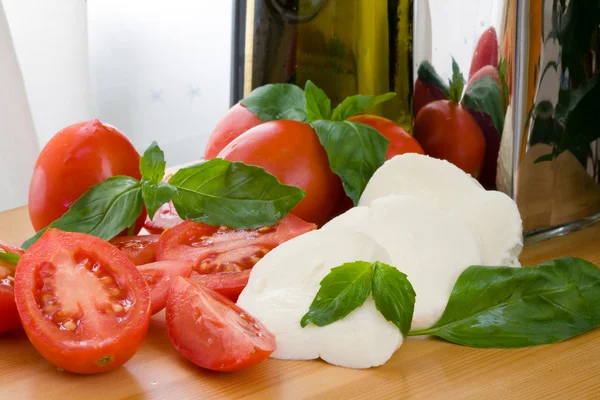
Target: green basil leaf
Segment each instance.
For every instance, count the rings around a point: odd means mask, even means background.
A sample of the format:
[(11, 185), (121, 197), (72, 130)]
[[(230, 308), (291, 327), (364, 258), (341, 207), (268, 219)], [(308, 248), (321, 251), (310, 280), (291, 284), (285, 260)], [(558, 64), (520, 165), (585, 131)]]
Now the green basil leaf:
[(413, 316), (416, 294), (406, 275), (401, 272), (397, 269), (384, 263), (376, 262), (374, 267), (372, 287), (373, 295), (376, 307), (385, 318), (395, 324), (400, 330), (402, 334), (406, 337), (410, 329)]
[(202, 164), (181, 169), (169, 180), (169, 184), (177, 189), (173, 197), (173, 203), (180, 217), (212, 225), (221, 225), (239, 229), (247, 229), (274, 224), (286, 216), (293, 207), (304, 198), (305, 192), (299, 188), (281, 184), (276, 177), (266, 172), (263, 168), (246, 165), (240, 162), (233, 163), (222, 159), (213, 159)]
[(167, 183), (163, 182), (158, 182), (144, 180), (142, 183), (142, 195), (147, 212), (150, 219), (153, 219), (156, 212), (161, 206), (171, 201), (176, 189)]
[(550, 261), (535, 267), (525, 267), (521, 268), (472, 266), (465, 270), (457, 280), (442, 318), (433, 327), (420, 331), (411, 332), (410, 335), (435, 335), (451, 342), (472, 347), (491, 348), (515, 348), (560, 342), (592, 329), (600, 325), (600, 268), (582, 259), (567, 257)]
[(17, 264), (20, 259), (20, 256), (16, 254), (10, 252), (6, 252), (0, 251), (0, 261), (4, 261), (9, 263), (12, 264)]
[(306, 110), (309, 123), (320, 119), (329, 119), (331, 115), (331, 101), (324, 92), (309, 80), (305, 83)]
[(143, 203), (141, 183), (132, 177), (126, 176), (115, 176), (93, 186), (77, 200), (75, 201), (64, 215), (24, 243), (22, 247), (27, 249), (40, 238), (48, 228), (56, 228), (63, 231), (84, 233), (96, 236), (105, 240), (112, 239), (125, 229), (133, 225), (142, 212)]
[(510, 91), (508, 85), (508, 79), (507, 62), (505, 58), (500, 58), (498, 69), (499, 78), (501, 83), (502, 88), (503, 102), (503, 108), (505, 113), (509, 104), (510, 98)]
[(428, 84), (440, 90), (445, 96), (445, 98), (448, 98), (450, 94), (448, 86), (437, 73), (435, 69), (429, 61), (425, 60), (420, 63), (417, 71), (417, 75), (420, 80), (424, 83)]
[(331, 117), (331, 120), (336, 121), (343, 121), (353, 116), (364, 113), (377, 105), (393, 98), (397, 94), (390, 92), (385, 94), (377, 96), (371, 95), (358, 95), (347, 97), (335, 108)]
[(470, 83), (463, 99), (464, 106), (471, 111), (480, 112), (489, 115), (498, 133), (503, 131), (505, 117), (503, 103), (502, 90), (498, 84), (497, 80), (491, 76), (485, 76), (471, 83)]
[(140, 161), (140, 171), (142, 175), (142, 179), (154, 182), (160, 182), (163, 178), (165, 173), (166, 165), (163, 152), (158, 145), (156, 141), (154, 141), (145, 152)]
[(373, 271), (372, 263), (361, 261), (357, 261), (344, 264), (338, 267), (333, 268), (325, 278), (321, 281), (319, 290), (309, 308), (309, 310), (302, 318), (300, 323), (303, 328), (312, 323), (317, 326), (325, 326), (344, 318), (354, 310), (362, 305), (367, 299), (371, 291), (371, 279)]
[(465, 80), (463, 74), (462, 74), (458, 65), (454, 58), (452, 58), (452, 67), (453, 75), (451, 80), (449, 81), (450, 85), (449, 92), (450, 90), (450, 99), (456, 103), (460, 103), (465, 84)]
[(294, 120), (304, 122), (308, 121), (306, 110), (306, 98), (303, 90), (296, 85), (283, 83), (285, 84), (268, 84), (257, 88), (247, 97), (239, 102), (264, 122), (276, 120)]
[(346, 193), (353, 201), (357, 205), (361, 195), (375, 171), (385, 162), (389, 141), (375, 129), (365, 124), (346, 121), (339, 122), (333, 121), (320, 120), (311, 123), (327, 153), (330, 165), (333, 172), (340, 176)]

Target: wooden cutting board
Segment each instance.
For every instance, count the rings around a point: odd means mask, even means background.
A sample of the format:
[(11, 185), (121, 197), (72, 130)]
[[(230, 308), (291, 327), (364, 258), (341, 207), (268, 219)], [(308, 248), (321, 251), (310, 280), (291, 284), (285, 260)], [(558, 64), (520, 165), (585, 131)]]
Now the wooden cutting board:
[[(486, 399), (600, 399), (600, 328), (560, 344), (513, 350), (467, 348), (433, 339), (409, 339), (385, 366), (366, 370), (354, 370), (335, 367), (320, 361), (285, 361), (269, 359), (253, 368), (236, 373), (216, 373), (200, 369), (178, 355), (168, 341), (163, 312), (153, 316), (147, 339), (138, 353), (123, 367), (109, 373), (91, 376), (81, 376), (59, 371), (38, 355), (22, 331), (0, 337), (0, 399), (152, 399), (253, 398), (257, 399), (346, 398)], [(600, 266), (600, 223), (592, 228), (526, 247), (521, 258), (523, 265), (529, 265), (560, 256), (578, 256)], [(0, 238), (10, 243), (19, 244), (32, 234), (26, 208), (0, 213)]]

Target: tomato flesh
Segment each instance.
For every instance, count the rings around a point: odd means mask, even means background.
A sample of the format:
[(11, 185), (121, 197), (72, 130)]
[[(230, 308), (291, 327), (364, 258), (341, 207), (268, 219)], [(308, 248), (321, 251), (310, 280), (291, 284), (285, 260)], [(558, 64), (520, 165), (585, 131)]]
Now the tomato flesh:
[(150, 289), (151, 301), (151, 314), (153, 315), (164, 309), (166, 304), (168, 292), (172, 282), (177, 276), (188, 277), (191, 272), (190, 263), (186, 261), (160, 261), (138, 266), (138, 269)]
[(248, 282), (251, 271), (251, 269), (247, 269), (239, 272), (226, 272), (218, 273), (200, 274), (194, 271), (190, 276), (190, 280), (214, 291), (235, 302), (244, 288), (245, 288)]
[(121, 252), (107, 242), (89, 235), (49, 229), (27, 252), (18, 263), (15, 279), (15, 294), (18, 311), (29, 339), (41, 355), (59, 368), (76, 373), (89, 374), (112, 370), (129, 360), (140, 346), (148, 328), (150, 315), (150, 291), (134, 264)]
[(109, 242), (120, 250), (137, 266), (151, 263), (156, 261), (156, 248), (160, 235), (141, 235), (137, 236), (116, 237)]
[[(0, 260), (0, 334), (14, 330), (20, 327), (21, 325), (14, 297), (14, 279), (15, 265), (7, 261)], [(0, 241), (0, 253), (13, 253), (22, 256), (24, 252), (20, 249), (12, 246)]]
[(308, 223), (289, 213), (284, 219), (272, 226), (250, 229), (233, 229), (225, 227), (217, 227), (190, 221), (185, 221), (174, 228), (167, 230), (160, 238), (157, 248), (157, 257), (158, 261), (177, 260), (184, 260), (192, 263), (192, 269), (201, 274), (220, 272), (237, 272), (251, 268), (266, 254), (276, 246), (292, 238), (312, 230), (316, 229), (316, 225)]
[(168, 297), (166, 309), (167, 330), (170, 339), (177, 351), (189, 360), (200, 367), (216, 371), (237, 371), (254, 365), (268, 357), (275, 349), (275, 336), (271, 333), (258, 321), (225, 297), (194, 282), (178, 277), (173, 284)]
[(177, 225), (183, 221), (179, 216), (176, 211), (172, 202), (169, 202), (160, 207), (155, 214), (154, 218), (152, 219), (147, 218), (144, 224), (144, 228), (149, 232), (153, 234), (160, 234), (166, 230), (171, 228)]

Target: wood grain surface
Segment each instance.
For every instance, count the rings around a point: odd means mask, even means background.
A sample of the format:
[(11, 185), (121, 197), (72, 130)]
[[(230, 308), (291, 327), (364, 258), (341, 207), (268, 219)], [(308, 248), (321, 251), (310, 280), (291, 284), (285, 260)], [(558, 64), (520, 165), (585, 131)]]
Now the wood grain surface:
[[(560, 344), (515, 350), (477, 349), (458, 346), (433, 339), (409, 339), (385, 366), (366, 370), (354, 370), (335, 367), (320, 361), (285, 361), (269, 359), (255, 367), (238, 373), (213, 373), (196, 367), (178, 355), (167, 338), (163, 312), (152, 317), (149, 334), (141, 349), (124, 367), (109, 373), (91, 376), (81, 376), (59, 371), (38, 355), (22, 331), (0, 337), (0, 399), (210, 399), (214, 398), (287, 399), (315, 398), (326, 399), (381, 399), (385, 398), (444, 399), (600, 399), (600, 328)], [(531, 265), (547, 259), (568, 255), (582, 257), (600, 266), (600, 224), (591, 228), (530, 246), (525, 249), (522, 258), (523, 265)], [(26, 208), (0, 213), (0, 238), (10, 243), (19, 244), (32, 234)]]

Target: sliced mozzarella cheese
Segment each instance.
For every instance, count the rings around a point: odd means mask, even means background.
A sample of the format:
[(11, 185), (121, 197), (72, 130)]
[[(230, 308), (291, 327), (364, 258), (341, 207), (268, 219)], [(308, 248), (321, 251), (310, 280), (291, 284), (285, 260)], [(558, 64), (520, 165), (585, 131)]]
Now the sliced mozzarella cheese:
[(254, 266), (247, 285), (238, 299), (238, 305), (257, 318), (276, 336), (276, 349), (272, 357), (283, 359), (314, 359), (319, 358), (336, 365), (353, 368), (367, 368), (385, 363), (400, 346), (403, 339), (399, 329), (380, 314), (371, 298), (343, 319), (323, 327), (309, 325), (304, 328), (300, 327), (300, 320), (308, 310), (320, 287), (320, 282), (332, 269), (345, 263), (361, 260), (370, 262), (379, 261), (390, 264), (391, 260), (386, 251), (372, 239), (361, 233), (330, 229), (310, 232), (289, 241), (275, 248)]
[(378, 169), (369, 182), (359, 202), (359, 206), (368, 206), (375, 200), (392, 194), (421, 196), (436, 200), (445, 207), (453, 210), (470, 224), (477, 232), (481, 245), (482, 265), (520, 266), (518, 257), (522, 249), (522, 221), (515, 202), (508, 196), (500, 192), (484, 190), (474, 179), (449, 162), (417, 154), (404, 154), (393, 158)]
[(467, 267), (481, 264), (480, 245), (476, 232), (454, 210), (443, 207), (439, 202), (428, 198), (412, 196), (389, 196), (374, 201), (370, 207), (356, 207), (329, 222), (321, 229), (326, 230), (330, 229), (362, 232), (372, 237), (387, 250), (392, 259), (392, 265), (407, 275), (417, 295), (411, 330), (427, 328), (436, 323), (443, 313), (456, 280)]

